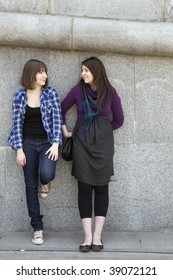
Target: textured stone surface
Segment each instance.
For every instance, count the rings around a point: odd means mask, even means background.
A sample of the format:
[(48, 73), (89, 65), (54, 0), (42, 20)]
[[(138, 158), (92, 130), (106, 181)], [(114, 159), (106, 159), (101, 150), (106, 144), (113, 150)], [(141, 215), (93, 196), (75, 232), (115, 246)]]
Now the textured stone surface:
[(46, 14), (48, 8), (49, 2), (49, 0), (19, 0), (21, 1), (16, 0), (10, 1), (12, 0), (0, 0), (0, 9), (1, 11), (18, 12), (22, 12), (22, 13), (26, 12), (40, 14)]
[(4, 148), (6, 152), (6, 174), (5, 178), (6, 186), (6, 200), (4, 205), (5, 217), (3, 225), (3, 228), (10, 230), (25, 230), (29, 228), (29, 222), (27, 210), (26, 206), (25, 191), (25, 187), (22, 168), (20, 167), (16, 164), (16, 152), (10, 148)]
[(123, 19), (149, 21), (158, 21), (162, 20), (163, 0), (147, 0), (143, 1), (137, 0), (111, 0), (107, 1), (97, 0), (90, 0), (86, 1), (82, 0), (51, 0), (51, 12), (55, 14), (64, 14), (78, 16), (82, 16), (99, 18), (106, 18)]
[(60, 50), (100, 52), (107, 52), (119, 54), (141, 55), (164, 56), (173, 56), (173, 50), (172, 46), (173, 42), (173, 28), (172, 23), (167, 22), (156, 23), (123, 21), (115, 20), (80, 18), (74, 18), (63, 16), (24, 14), (0, 13), (0, 44), (3, 45), (44, 48)]
[(22, 14), (4, 13), (0, 13), (0, 44), (5, 45), (11, 45), (33, 47), (37, 47), (55, 49), (59, 49), (68, 50), (69, 48), (71, 36), (71, 19), (66, 17), (62, 17), (46, 15)]
[(165, 0), (165, 10), (164, 8), (165, 14), (165, 20), (171, 22), (173, 21), (173, 1), (171, 0)]
[(115, 53), (121, 54), (146, 55), (173, 56), (173, 50), (172, 46), (173, 42), (173, 27), (171, 23), (148, 23), (134, 22), (122, 21), (94, 19), (74, 18), (74, 33), (73, 42), (75, 50), (84, 51), (97, 51)]
[(6, 195), (6, 183), (5, 176), (6, 168), (5, 170), (6, 160), (6, 155), (5, 151), (1, 146), (0, 148), (0, 179), (0, 214), (1, 212), (0, 219), (0, 228), (3, 228), (3, 226), (5, 215), (4, 207), (5, 203)]
[(172, 189), (173, 181), (172, 173), (173, 151), (173, 144), (162, 144), (158, 145), (149, 143), (151, 144), (130, 145), (126, 146), (122, 145), (117, 147), (114, 159), (114, 164), (115, 174), (110, 185), (110, 205), (107, 222), (107, 226), (111, 228), (112, 224), (115, 229), (134, 230), (151, 230), (167, 228), (171, 228), (173, 224), (172, 212), (173, 194), (173, 187)]
[(149, 58), (144, 59), (142, 58), (136, 58), (135, 68), (136, 86), (136, 141), (142, 143), (168, 143), (172, 142), (172, 137), (173, 129), (172, 125), (173, 117), (173, 97), (172, 93), (173, 89), (172, 79), (173, 63), (172, 59), (158, 58), (153, 59)]
[(107, 1), (97, 0), (88, 0), (87, 2), (83, 0), (44, 0), (12, 0), (0, 0), (0, 10), (2, 11), (39, 14), (44, 14), (63, 15), (91, 17), (100, 18), (110, 18), (124, 20), (156, 21), (163, 21), (164, 14), (166, 13), (166, 18), (170, 18), (172, 4), (171, 0), (146, 0), (142, 2), (139, 0), (111, 0)]

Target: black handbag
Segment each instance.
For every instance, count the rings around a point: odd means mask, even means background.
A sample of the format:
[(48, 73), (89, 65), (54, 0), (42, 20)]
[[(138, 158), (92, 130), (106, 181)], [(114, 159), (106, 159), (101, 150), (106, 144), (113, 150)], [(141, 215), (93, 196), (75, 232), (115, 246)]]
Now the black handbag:
[(69, 137), (65, 139), (62, 145), (61, 155), (64, 160), (66, 161), (70, 161), (72, 160), (72, 156), (73, 142), (73, 138), (71, 137)]

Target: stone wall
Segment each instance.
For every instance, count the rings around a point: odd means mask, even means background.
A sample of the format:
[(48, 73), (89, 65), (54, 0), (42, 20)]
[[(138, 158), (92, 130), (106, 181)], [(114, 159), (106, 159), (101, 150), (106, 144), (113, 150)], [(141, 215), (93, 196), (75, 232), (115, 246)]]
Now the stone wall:
[[(111, 82), (115, 87), (121, 98), (125, 116), (125, 122), (122, 128), (114, 133), (115, 145), (114, 167), (115, 173), (110, 183), (110, 205), (106, 223), (106, 229), (138, 231), (136, 230), (170, 230), (173, 226), (172, 206), (173, 202), (173, 180), (172, 176), (173, 164), (173, 142), (172, 138), (173, 112), (173, 85), (172, 81), (173, 71), (173, 1), (161, 0), (112, 0), (104, 2), (100, 0), (85, 1), (73, 0), (44, 0), (40, 1), (32, 0), (9, 1), (0, 0), (0, 76), (1, 80), (0, 93), (0, 117), (1, 121), (0, 130), (0, 226), (2, 230), (18, 231), (26, 230), (30, 228), (25, 199), (25, 188), (22, 170), (15, 164), (15, 152), (6, 144), (11, 125), (11, 105), (13, 92), (20, 87), (19, 80), (24, 63), (31, 58), (41, 59), (47, 64), (50, 84), (56, 88), (62, 100), (66, 94), (76, 83), (80, 76), (80, 64), (83, 59), (94, 55), (99, 57), (104, 63)], [(72, 165), (60, 159), (57, 166), (57, 172), (50, 195), (47, 199), (41, 201), (41, 207), (44, 218), (45, 229), (57, 230), (66, 229), (77, 229), (81, 227), (77, 203), (77, 185), (75, 180), (70, 174)], [(74, 108), (68, 113), (68, 125), (72, 130), (76, 115)]]

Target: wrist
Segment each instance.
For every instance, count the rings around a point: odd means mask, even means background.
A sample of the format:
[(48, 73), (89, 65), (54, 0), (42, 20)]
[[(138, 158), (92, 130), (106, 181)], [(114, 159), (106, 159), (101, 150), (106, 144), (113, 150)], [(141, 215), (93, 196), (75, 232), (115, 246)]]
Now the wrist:
[(57, 146), (58, 148), (59, 144), (58, 142), (55, 142), (51, 145), (53, 146)]
[(19, 148), (21, 149), (17, 149), (17, 153), (23, 152), (23, 148)]

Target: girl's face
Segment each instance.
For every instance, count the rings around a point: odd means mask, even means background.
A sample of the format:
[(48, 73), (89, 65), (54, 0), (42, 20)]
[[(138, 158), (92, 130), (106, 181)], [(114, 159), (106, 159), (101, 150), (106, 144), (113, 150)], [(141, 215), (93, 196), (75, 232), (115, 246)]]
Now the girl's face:
[(47, 78), (48, 77), (46, 71), (44, 70), (42, 70), (36, 74), (36, 83), (35, 81), (36, 86), (41, 86), (41, 87), (45, 85)]
[(88, 68), (84, 65), (82, 65), (82, 74), (81, 74), (83, 79), (85, 83), (90, 85), (91, 87), (93, 85), (93, 81), (94, 79), (92, 74)]

